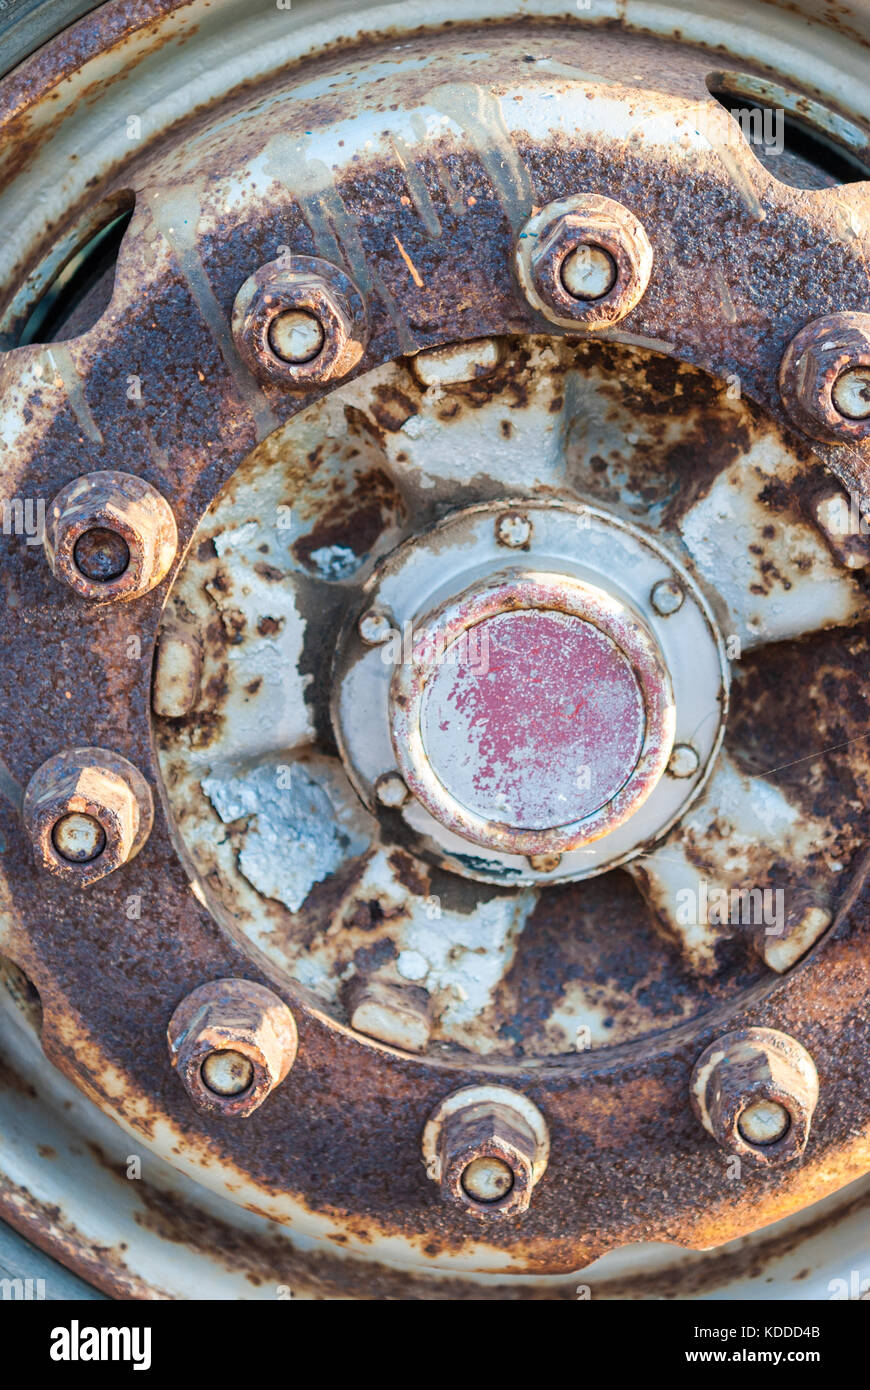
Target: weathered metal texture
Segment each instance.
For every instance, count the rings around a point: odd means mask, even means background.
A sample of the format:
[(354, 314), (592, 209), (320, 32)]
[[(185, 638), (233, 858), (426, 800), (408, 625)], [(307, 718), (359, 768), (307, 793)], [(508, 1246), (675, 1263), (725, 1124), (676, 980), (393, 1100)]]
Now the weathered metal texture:
[(692, 1103), (705, 1128), (727, 1153), (769, 1166), (796, 1161), (805, 1150), (819, 1093), (818, 1074), (810, 1054), (795, 1039), (769, 1029), (755, 1028), (732, 1033), (716, 1040), (697, 1061), (692, 1080)]
[(171, 1061), (197, 1108), (222, 1118), (245, 1118), (254, 1112), (286, 1077), (295, 1059), (299, 1039), (292, 1013), (277, 995), (260, 985), (245, 980), (225, 979), (202, 984), (181, 1002), (170, 1019), (167, 1034)]
[[(615, 597), (569, 576), (516, 569), (465, 591), (416, 623), (410, 659), (396, 665), (390, 696), (392, 741), (406, 783), (436, 818), (473, 844), (532, 855), (564, 852), (598, 838), (626, 821), (648, 797), (663, 773), (673, 745), (675, 716), (670, 678), (654, 637)], [(485, 671), (474, 652), (459, 670), (450, 665), (450, 654), (471, 630), (488, 646)], [(550, 675), (548, 698), (534, 687), (548, 682), (548, 668), (561, 663), (567, 684), (556, 690)], [(572, 706), (584, 700), (593, 706), (584, 719), (569, 718)], [(511, 614), (529, 630), (505, 632), (504, 623)], [(570, 632), (556, 625), (567, 617), (574, 622)], [(552, 764), (565, 768), (564, 786)], [(577, 786), (584, 766), (589, 775)]]
[[(241, 287), (234, 302), (231, 322), (236, 345), (253, 374), (264, 382), (302, 389), (346, 376), (362, 358), (368, 336), (366, 304), (358, 288), (340, 268), (320, 258), (288, 255), (257, 270)], [(310, 342), (300, 351), (293, 351), (290, 334), (283, 350), (281, 336), (275, 334), (286, 315), (303, 314), (314, 320), (320, 331), (320, 339), (313, 351)]]
[[(648, 285), (653, 263), (652, 249), (643, 226), (629, 209), (612, 200), (589, 193), (559, 200), (536, 212), (519, 234), (516, 253), (517, 278), (534, 305), (547, 318), (564, 327), (578, 325), (599, 330), (619, 322), (636, 307)], [(591, 275), (593, 294), (572, 294), (569, 266), (578, 253), (587, 249), (603, 253), (612, 266), (612, 275), (604, 275), (598, 284)], [(574, 273), (575, 287), (582, 290), (586, 275)]]
[(115, 471), (99, 470), (68, 483), (52, 501), (46, 518), (44, 547), (52, 573), (85, 599), (100, 603), (137, 599), (159, 584), (170, 570), (177, 548), (177, 531), (171, 509), (156, 488), (136, 477)]
[[(519, 25), (492, 31), (471, 64), (463, 33), (415, 40), (413, 67), (383, 53), (383, 83), (347, 54), (348, 84), (299, 91), (292, 105), (267, 97), (257, 111), (206, 134), (203, 112), (181, 147), (124, 174), (138, 205), (120, 256), (110, 311), (84, 336), (56, 348), (20, 347), (2, 365), (8, 404), (3, 484), (6, 495), (50, 497), (82, 472), (119, 465), (154, 483), (172, 505), (184, 549), (208, 503), (253, 445), (302, 404), (273, 387), (258, 388), (235, 357), (227, 325), (237, 287), (282, 246), (346, 263), (371, 303), (373, 335), (358, 370), (452, 339), (527, 331), (537, 326), (511, 275), (515, 236), (534, 208), (573, 190), (603, 192), (632, 208), (648, 231), (657, 269), (622, 333), (722, 375), (739, 374), (745, 394), (783, 421), (775, 374), (785, 346), (809, 319), (863, 307), (867, 192), (851, 186), (804, 197), (764, 173), (705, 94), (705, 57), (623, 34)], [(57, 585), (34, 550), (5, 537), (1, 718), (5, 727), (22, 728), (21, 689), (38, 717), (6, 755), (4, 946), (41, 992), (45, 1052), (92, 1099), (142, 1139), (177, 1145), (180, 1169), (233, 1189), (239, 1201), (318, 1236), (340, 1222), (346, 1249), (365, 1253), (374, 1239), (392, 1237), (405, 1260), (422, 1256), (491, 1268), (568, 1271), (611, 1245), (655, 1237), (703, 1247), (791, 1211), (839, 1187), (868, 1167), (868, 1075), (863, 1063), (870, 970), (870, 918), (857, 889), (842, 906), (825, 946), (772, 988), (756, 985), (728, 1014), (729, 1030), (764, 1024), (801, 1039), (820, 1069), (820, 1102), (803, 1162), (779, 1173), (752, 1172), (735, 1201), (714, 1146), (702, 1144), (685, 1100), (695, 1059), (723, 1028), (707, 1019), (646, 1043), (525, 1069), (498, 1065), (545, 1112), (551, 1136), (550, 1167), (523, 1222), (483, 1247), (463, 1216), (436, 1204), (417, 1153), (424, 1121), (447, 1092), (487, 1075), (480, 1062), (415, 1058), (363, 1043), (219, 927), (193, 895), (163, 815), (139, 858), (91, 890), (86, 917), (76, 890), (37, 878), (17, 815), (21, 786), (46, 756), (100, 740), (159, 780), (149, 732), (147, 671), (165, 590), (101, 611), (99, 636), (80, 599)], [(178, 1000), (205, 980), (252, 975), (294, 1004), (301, 1044), (294, 1071), (262, 1111), (241, 1127), (196, 1117), (170, 1073), (161, 1033)], [(58, 79), (57, 44), (6, 90), (4, 136), (21, 128), (26, 102)], [(867, 457), (852, 445), (824, 448), (819, 455), (848, 485), (866, 485)], [(112, 5), (83, 50), (96, 51), (126, 8)], [(354, 1163), (358, 1149), (392, 1155), (388, 1188), (379, 1166)], [(147, 384), (140, 402), (123, 402), (121, 384), (132, 374)], [(6, 1186), (3, 1209), (26, 1225), (26, 1204)], [(335, 119), (342, 123), (342, 155), (319, 144)], [(326, 1090), (322, 1078), (350, 1076), (355, 1085)], [(557, 105), (573, 136), (550, 126)], [(310, 76), (328, 76), (336, 61), (326, 59)], [(127, 917), (129, 899), (139, 899), (141, 916)], [(633, 86), (624, 87), (628, 43)], [(349, 90), (362, 114), (347, 116)], [(102, 1276), (125, 1287), (117, 1267)]]

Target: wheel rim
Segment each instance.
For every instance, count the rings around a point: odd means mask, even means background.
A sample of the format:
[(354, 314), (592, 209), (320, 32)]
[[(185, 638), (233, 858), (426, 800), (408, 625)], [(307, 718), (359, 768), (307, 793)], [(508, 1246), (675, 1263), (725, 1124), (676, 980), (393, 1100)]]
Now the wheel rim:
[[(224, 1167), (213, 1179), (218, 1195), (201, 1198), (247, 1223), (250, 1217), (226, 1202), (233, 1171), (254, 1183), (245, 1201), (282, 1222), (293, 1216), (298, 1240), (346, 1234), (349, 1212), (394, 1245), (400, 1263), (419, 1260), (418, 1245), (436, 1221), (442, 1242), (435, 1263), (443, 1269), (564, 1273), (640, 1234), (678, 1237), (692, 1247), (722, 1240), (804, 1206), (867, 1170), (865, 1149), (837, 1097), (856, 1103), (855, 1062), (840, 1062), (832, 1036), (859, 1048), (856, 982), (868, 968), (860, 911), (806, 873), (786, 940), (766, 943), (762, 955), (781, 983), (752, 981), (737, 1005), (658, 1036), (642, 1065), (628, 1047), (574, 1059), (572, 1067), (540, 1065), (511, 1081), (539, 1105), (555, 1135), (563, 1183), (584, 1200), (582, 1220), (573, 1212), (571, 1249), (556, 1248), (567, 1218), (544, 1181), (521, 1228), (483, 1237), (466, 1217), (435, 1206), (419, 1158), (419, 1131), (445, 1093), (481, 1080), (481, 1062), (389, 1052), (325, 1012), (321, 1000), (276, 975), (261, 942), (215, 930), (210, 914), (190, 895), (188, 850), (166, 802), (139, 857), (88, 890), (88, 922), (78, 926), (79, 889), (35, 879), (12, 814), (4, 949), (40, 990), (45, 1053), (77, 1086), (145, 1144), (148, 1127), (170, 1125), (182, 1184), (199, 1175), (199, 1156)], [(366, 354), (354, 368), (363, 389), (384, 362), (462, 339), (505, 338), (542, 330), (538, 309), (519, 293), (512, 270), (513, 247), (535, 208), (589, 182), (617, 201), (622, 194), (650, 232), (656, 254), (648, 290), (624, 326), (606, 331), (641, 356), (662, 348), (726, 382), (737, 372), (743, 395), (763, 412), (765, 433), (792, 428), (788, 390), (780, 397), (776, 368), (785, 346), (802, 326), (830, 312), (860, 309), (860, 236), (842, 231), (861, 215), (862, 189), (851, 184), (810, 199), (767, 177), (745, 145), (729, 139), (728, 118), (705, 98), (708, 63), (683, 56), (672, 94), (659, 94), (632, 167), (616, 178), (608, 161), (608, 140), (625, 144), (628, 116), (615, 97), (610, 126), (576, 124), (572, 170), (534, 152), (549, 150), (545, 87), (558, 79), (547, 53), (527, 137), (485, 84), (481, 108), (438, 73), (466, 58), (459, 45), (422, 40), (436, 123), (410, 137), (396, 116), (388, 166), (365, 168), (363, 116), (347, 125), (345, 158), (353, 172), (323, 184), (318, 142), (328, 139), (304, 66), (298, 115), (311, 126), (290, 146), (278, 120), (264, 155), (263, 114), (254, 143), (245, 120), (190, 140), (180, 153), (146, 156), (106, 182), (107, 206), (114, 214), (123, 189), (135, 189), (136, 209), (121, 249), (110, 310), (83, 336), (48, 347), (14, 347), (5, 358), (10, 397), (6, 488), (11, 496), (50, 498), (73, 477), (110, 468), (143, 478), (170, 503), (182, 536), (180, 559), (206, 507), (258, 442), (330, 388), (315, 384), (303, 399), (282, 386), (261, 385), (244, 369), (232, 340), (229, 309), (242, 281), (281, 254), (288, 235), (294, 252), (341, 260), (376, 316)], [(80, 599), (63, 593), (35, 550), (10, 537), (25, 607), (52, 620), (38, 643), (10, 627), (7, 711), (30, 669), (35, 706), (53, 718), (29, 732), (30, 746), (7, 758), (13, 802), (40, 763), (64, 750), (100, 747), (125, 756), (159, 786), (143, 673), (155, 638), (166, 594), (161, 577), (137, 600), (105, 607), (101, 617), (100, 652), (83, 622)], [(812, 1148), (796, 1170), (754, 1179), (748, 1201), (756, 1209), (749, 1225), (740, 1203), (721, 1189), (721, 1154), (706, 1142), (688, 1108), (688, 1079), (695, 1061), (717, 1036), (748, 1025), (779, 1028), (811, 1049), (824, 1079)], [(291, 1090), (280, 1087), (254, 1123), (292, 1150), (289, 1163), (250, 1153), (250, 1138), (202, 1123), (167, 1067), (162, 1035), (181, 996), (205, 981), (241, 976), (276, 988), (297, 1017), (302, 1038)], [(812, 444), (799, 435), (790, 485), (810, 483), (816, 534), (832, 500), (822, 490), (822, 464), (859, 494), (866, 464), (854, 440)], [(681, 278), (667, 258), (680, 245), (666, 163), (685, 131), (701, 172), (693, 185), (695, 259)], [(813, 617), (824, 625), (862, 616), (854, 558), (828, 559), (836, 526), (810, 548), (828, 586)], [(714, 503), (682, 533), (709, 602), (737, 603), (716, 554)], [(817, 280), (795, 305), (792, 285), (771, 283), (765, 223), (775, 222), (786, 241), (805, 247)], [(281, 215), (262, 213), (254, 156), (273, 169), (305, 145), (306, 166), (285, 182)], [(402, 1158), (392, 1164), (388, 1199), (379, 1173), (360, 1188), (356, 1144), (386, 1157), (398, 1141), (394, 1122), (375, 1115), (381, 1099), (402, 1114)], [(724, 203), (743, 244), (722, 265), (710, 241), (698, 242), (700, 207)], [(795, 639), (800, 632), (784, 590), (760, 629), (739, 632), (744, 652), (761, 636)], [(56, 264), (60, 250), (40, 258), (26, 294), (19, 281), (6, 307), (10, 335)], [(653, 1163), (668, 1203), (638, 1196), (627, 1220), (607, 1195), (614, 1172), (629, 1187), (647, 1187)], [(493, 73), (516, 68), (527, 84), (526, 34), (495, 35)], [(588, 35), (603, 69), (631, 42), (639, 73), (657, 50), (625, 36)], [(432, 251), (448, 225), (462, 246), (469, 216), (489, 238), (467, 248), (461, 268)], [(650, 857), (638, 877), (659, 912), (680, 881)], [(214, 160), (219, 175), (199, 206), (192, 198), (186, 161)], [(685, 1197), (661, 1181), (663, 1155), (693, 1154)], [(561, 72), (562, 108), (588, 109), (583, 78)], [(381, 229), (397, 167), (409, 192), (398, 199), (399, 233)], [(326, 1145), (337, 1155), (328, 1176), (313, 1192), (305, 1180)], [(122, 933), (160, 882), (160, 917)], [(407, 138), (441, 171), (436, 203)], [(720, 771), (721, 805), (733, 805), (742, 772)], [(97, 1277), (116, 1289), (144, 1278), (117, 1266)], [(38, 71), (58, 74), (69, 50), (60, 39)], [(113, 7), (92, 26), (95, 51), (110, 35)], [(180, 7), (163, 21), (181, 33), (197, 6)], [(115, 136), (94, 147), (93, 166), (115, 159)], [(352, 1118), (341, 1098), (347, 1075), (360, 1087)], [(121, 416), (111, 394), (119, 378), (132, 394)], [(791, 969), (843, 908), (815, 955)], [(13, 254), (35, 230), (35, 216), (9, 242)], [(94, 962), (103, 972), (106, 996), (95, 1006)], [(27, 1201), (9, 1197), (9, 1212), (29, 1222)], [(697, 135), (691, 121), (702, 108), (713, 136)], [(322, 1076), (334, 1087), (328, 1124), (323, 1110)], [(221, 244), (209, 237), (210, 219), (220, 204)], [(351, 216), (354, 179), (369, 189)], [(169, 340), (153, 305), (168, 304)], [(420, 103), (412, 64), (406, 100)], [(8, 111), (16, 101), (16, 73), (7, 84)], [(751, 754), (746, 708), (736, 711)], [(352, 1232), (350, 1248), (364, 1256), (366, 1242)], [(601, 1105), (596, 1132), (584, 1117)]]

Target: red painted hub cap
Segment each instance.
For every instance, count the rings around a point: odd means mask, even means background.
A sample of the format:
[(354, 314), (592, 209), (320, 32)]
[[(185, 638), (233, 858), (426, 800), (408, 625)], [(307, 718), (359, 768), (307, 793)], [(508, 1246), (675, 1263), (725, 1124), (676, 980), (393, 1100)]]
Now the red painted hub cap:
[(615, 595), (568, 574), (515, 570), (478, 582), (446, 602), (416, 628), (411, 658), (398, 666), (391, 681), (390, 714), (393, 749), (408, 789), (436, 819), (466, 840), (509, 853), (556, 855), (604, 835), (635, 813), (663, 773), (673, 740), (674, 714), (672, 686), (657, 642), (639, 614)]
[(610, 801), (635, 769), (643, 742), (646, 715), (640, 686), (628, 660), (613, 640), (592, 623), (563, 612), (530, 609), (499, 614), (474, 626), (450, 645), (428, 683), (421, 713), (421, 729), (426, 755), (434, 773), (455, 798), (475, 814), (518, 828), (542, 830), (582, 819)]

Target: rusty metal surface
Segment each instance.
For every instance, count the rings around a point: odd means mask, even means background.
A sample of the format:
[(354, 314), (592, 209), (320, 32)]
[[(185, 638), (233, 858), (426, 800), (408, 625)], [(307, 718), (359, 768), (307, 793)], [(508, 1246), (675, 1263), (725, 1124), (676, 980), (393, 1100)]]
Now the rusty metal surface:
[[(139, 857), (88, 889), (86, 914), (80, 888), (38, 875), (18, 814), (21, 790), (42, 762), (67, 748), (112, 747), (162, 787), (150, 726), (150, 661), (169, 581), (132, 603), (90, 608), (52, 577), (39, 549), (4, 535), (0, 723), (20, 734), (4, 746), (2, 947), (39, 989), (45, 1055), (144, 1147), (171, 1153), (178, 1169), (262, 1216), (362, 1256), (384, 1241), (403, 1263), (545, 1274), (572, 1271), (611, 1247), (639, 1240), (669, 1240), (701, 1249), (791, 1213), (862, 1175), (870, 1162), (870, 1095), (864, 1057), (870, 984), (870, 920), (859, 874), (845, 887), (863, 841), (864, 762), (852, 752), (823, 761), (819, 749), (861, 737), (866, 638), (838, 625), (814, 646), (816, 724), (783, 726), (783, 703), (804, 693), (804, 651), (777, 560), (761, 553), (753, 595), (773, 613), (766, 634), (795, 644), (795, 662), (748, 655), (758, 630), (749, 611), (735, 718), (743, 775), (807, 758), (791, 796), (828, 827), (826, 872), (845, 883), (825, 901), (834, 923), (821, 947), (776, 981), (748, 955), (694, 1017), (585, 1054), (520, 1058), (403, 1053), (362, 1039), (224, 917), (216, 922), (169, 817), (167, 798)], [(640, 369), (664, 382), (695, 450), (660, 431), (650, 473), (640, 470), (640, 506), (669, 512), (668, 462), (702, 504), (751, 444), (747, 420), (778, 440), (788, 421), (775, 383), (784, 348), (805, 324), (830, 312), (861, 310), (866, 292), (866, 193), (860, 185), (802, 193), (765, 172), (706, 93), (707, 56), (627, 32), (518, 24), (491, 28), (482, 47), (461, 30), (414, 38), (412, 63), (394, 49), (326, 56), (231, 99), (232, 122), (201, 111), (182, 133), (107, 176), (100, 192), (134, 189), (137, 205), (121, 250), (109, 309), (86, 334), (60, 345), (18, 347), (4, 354), (4, 495), (49, 500), (82, 473), (115, 468), (148, 480), (170, 503), (178, 524), (181, 562), (208, 505), (255, 446), (311, 401), (253, 381), (234, 349), (229, 316), (240, 284), (284, 247), (346, 264), (369, 303), (372, 336), (355, 374), (453, 339), (530, 334), (542, 327), (513, 279), (514, 240), (534, 209), (573, 191), (602, 191), (630, 207), (650, 235), (655, 264), (647, 292), (612, 337), (662, 355)], [(762, 1025), (796, 1037), (814, 1056), (821, 1094), (803, 1161), (777, 1173), (747, 1172), (738, 1197), (722, 1183), (722, 1155), (702, 1134), (686, 1100), (695, 1059), (722, 1032)], [(486, 1241), (460, 1210), (440, 1205), (419, 1158), (424, 1121), (449, 1091), (507, 1077), (547, 1116), (551, 1162), (522, 1223), (500, 1222), (497, 1241)], [(287, 1080), (241, 1128), (196, 1115), (171, 1071), (163, 1037), (178, 1001), (204, 982), (229, 976), (266, 984), (293, 1007), (300, 1054)], [(70, 67), (137, 22), (176, 7), (112, 7), (87, 34), (45, 53), (6, 85), (0, 118), (21, 160), (52, 132), (35, 102)], [(867, 453), (853, 443), (815, 447), (792, 437), (786, 450), (799, 464), (784, 481), (768, 474), (755, 497), (775, 535), (787, 531), (824, 465), (859, 492), (867, 481)], [(853, 622), (865, 612), (859, 575), (842, 576), (806, 542), (824, 588), (817, 627)], [(379, 445), (416, 413), (411, 389), (384, 391), (371, 432)], [(744, 400), (725, 433), (707, 427), (728, 409), (704, 375), (739, 378)], [(117, 1291), (144, 1289), (115, 1254), (90, 1271)], [(403, 500), (372, 479), (367, 506), (399, 513)], [(3, 1212), (28, 1226), (28, 1204), (7, 1184)], [(155, 1199), (156, 1220), (177, 1227), (179, 1209)], [(605, 361), (627, 349), (608, 344), (577, 349)], [(472, 381), (461, 409), (470, 415), (487, 391)], [(390, 1168), (355, 1162), (359, 1150), (390, 1156)], [(346, 539), (348, 517), (337, 517), (325, 547)], [(571, 919), (573, 887), (550, 910)], [(523, 380), (509, 364), (498, 384), (509, 391)], [(290, 81), (300, 85), (292, 106), (279, 98)], [(344, 1263), (337, 1282), (365, 1278)]]

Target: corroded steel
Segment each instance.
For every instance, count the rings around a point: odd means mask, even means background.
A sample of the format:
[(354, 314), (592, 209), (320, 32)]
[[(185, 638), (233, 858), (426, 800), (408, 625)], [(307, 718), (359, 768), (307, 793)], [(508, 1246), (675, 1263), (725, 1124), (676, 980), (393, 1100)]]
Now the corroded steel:
[[(167, 576), (137, 600), (100, 608), (98, 631), (77, 594), (57, 584), (38, 550), (5, 533), (0, 722), (16, 735), (3, 746), (2, 949), (38, 991), (43, 1048), (57, 1069), (144, 1148), (162, 1149), (181, 1173), (211, 1185), (223, 1216), (208, 1216), (168, 1181), (143, 1195), (149, 1228), (200, 1253), (229, 1248), (230, 1201), (246, 1208), (252, 1231), (231, 1247), (252, 1279), (274, 1279), (289, 1267), (309, 1287), (384, 1294), (432, 1289), (424, 1274), (378, 1267), (371, 1247), (389, 1239), (406, 1268), (436, 1258), (445, 1276), (436, 1296), (469, 1289), (456, 1270), (565, 1274), (622, 1243), (670, 1240), (700, 1250), (792, 1213), (865, 1173), (870, 1163), (866, 1004), (870, 986), (870, 919), (863, 884), (867, 640), (860, 567), (843, 567), (807, 516), (830, 475), (864, 498), (869, 474), (863, 427), (837, 443), (795, 433), (777, 384), (779, 364), (796, 334), (825, 315), (864, 313), (869, 219), (866, 185), (797, 189), (770, 174), (707, 92), (706, 76), (723, 57), (614, 26), (524, 22), (490, 25), (480, 47), (461, 28), (415, 34), (410, 62), (388, 32), (361, 49), (313, 55), (238, 87), (226, 108), (163, 112), (174, 138), (146, 141), (127, 166), (115, 150), (71, 178), (78, 200), (37, 231), (25, 219), (4, 273), (4, 497), (50, 500), (83, 475), (123, 469), (162, 495), (177, 522), (180, 548)], [(630, 882), (569, 884), (528, 906), (522, 939), (501, 978), (516, 1032), (415, 1052), (361, 1035), (344, 1012), (276, 960), (285, 923), (251, 943), (220, 886), (193, 867), (168, 809), (186, 771), (170, 747), (162, 769), (152, 737), (150, 671), (163, 608), (184, 558), (212, 568), (201, 689), (168, 713), (216, 742), (239, 690), (231, 657), (244, 595), (225, 595), (226, 553), (210, 552), (208, 509), (241, 464), (299, 412), (328, 405), (322, 384), (301, 391), (255, 380), (235, 348), (230, 319), (239, 287), (286, 248), (349, 273), (367, 304), (372, 331), (349, 379), (372, 377), (373, 395), (328, 423), (361, 476), (350, 493), (333, 481), (297, 541), (300, 573), (356, 555), (381, 559), (406, 536), (406, 497), (379, 462), (415, 450), (414, 428), (435, 418), (458, 435), (501, 397), (508, 437), (544, 389), (527, 365), (537, 352), (554, 406), (603, 378), (582, 463), (573, 435), (543, 488), (630, 511), (684, 541), (696, 574), (743, 643), (729, 732), (737, 761), (719, 766), (712, 812), (634, 871), (665, 919), (657, 928)], [(647, 290), (604, 341), (531, 344), (542, 323), (516, 282), (515, 247), (535, 208), (588, 192), (618, 201), (642, 223), (654, 255)], [(764, 1027), (801, 1039), (824, 1080), (803, 1156), (775, 1173), (758, 1164), (736, 1194), (686, 1098), (696, 1060), (722, 1033)], [(26, 185), (73, 104), (119, 90), (179, 35), (190, 41), (207, 5), (112, 3), (9, 76), (0, 92), (4, 193)], [(20, 815), (24, 788), (47, 758), (96, 744), (117, 751), (167, 793), (139, 856), (91, 886), (85, 915), (79, 885), (38, 874)], [(260, 1112), (242, 1125), (202, 1119), (172, 1073), (163, 1035), (175, 1008), (204, 982), (234, 978), (271, 990), (298, 1021), (299, 1059)], [(459, 1204), (443, 1204), (419, 1157), (425, 1122), (447, 1094), (495, 1074), (538, 1106), (550, 1131), (550, 1161), (522, 1223), (482, 1229)], [(371, 890), (362, 853), (341, 881), (306, 895), (308, 953), (329, 940), (331, 988), (348, 964), (329, 929), (340, 916), (358, 954), (439, 894), (461, 918), (468, 884), (394, 846), (388, 887)], [(78, 220), (129, 204), (136, 203), (104, 309), (61, 343), (16, 345), (15, 332)], [(784, 973), (774, 977), (753, 945), (711, 925), (681, 935), (665, 909), (680, 852), (690, 872), (717, 861), (755, 887), (793, 873)], [(68, 1219), (2, 1179), (2, 1212), (104, 1286), (128, 1297), (152, 1291), (117, 1249), (96, 1256)], [(585, 974), (597, 980), (600, 1039), (586, 1051), (536, 1033), (547, 989)], [(428, 474), (429, 526), (455, 506), (516, 500), (529, 440), (521, 438), (509, 485), (468, 447), (464, 480)], [(465, 340), (499, 343), (481, 367), (442, 373), (442, 399), (423, 401), (432, 371), (386, 365)], [(327, 453), (322, 437), (301, 428), (294, 453), (279, 460), (291, 510)], [(330, 666), (344, 615), (337, 599), (301, 665), (302, 686)], [(737, 569), (716, 539), (726, 507), (749, 536)], [(739, 831), (751, 779), (776, 842)], [(315, 1257), (276, 1242), (272, 1220), (322, 1242)], [(358, 1164), (359, 1152), (391, 1155), (388, 1191), (379, 1163)], [(784, 763), (798, 764), (772, 789), (763, 778)], [(800, 593), (814, 623), (800, 627), (793, 602)], [(648, 454), (626, 450), (628, 433), (640, 434)], [(330, 743), (321, 689), (317, 733)], [(569, 928), (587, 922), (593, 952)], [(752, 496), (738, 507), (738, 472)], [(739, 399), (717, 384), (739, 378)]]

